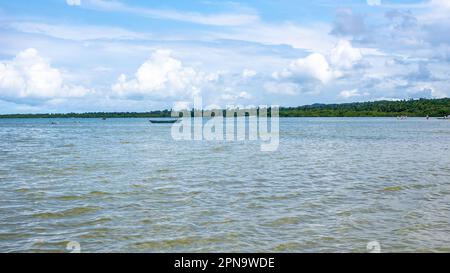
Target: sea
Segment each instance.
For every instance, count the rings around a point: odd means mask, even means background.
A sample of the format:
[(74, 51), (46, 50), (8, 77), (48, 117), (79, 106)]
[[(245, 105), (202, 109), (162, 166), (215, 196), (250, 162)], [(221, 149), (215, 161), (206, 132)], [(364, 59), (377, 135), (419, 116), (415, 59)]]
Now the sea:
[(294, 252), (450, 252), (450, 121), (420, 118), (400, 120), (393, 118), (279, 118), (279, 147), (274, 151), (262, 151), (258, 140), (225, 141), (187, 140), (174, 140), (171, 134), (171, 124), (152, 124), (146, 119), (0, 119), (0, 252)]

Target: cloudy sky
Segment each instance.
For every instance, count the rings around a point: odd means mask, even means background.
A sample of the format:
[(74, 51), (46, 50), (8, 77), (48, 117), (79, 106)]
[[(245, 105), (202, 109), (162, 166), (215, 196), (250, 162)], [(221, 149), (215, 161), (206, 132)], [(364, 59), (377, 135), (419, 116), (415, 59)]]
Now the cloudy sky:
[(450, 0), (344, 0), (340, 1), (260, 0), (234, 1), (194, 0), (189, 1), (115, 0), (64, 0), (18, 1), (0, 0), (0, 113), (74, 112), (95, 111), (141, 111), (188, 106), (194, 96), (201, 95), (205, 104), (222, 106), (231, 105), (273, 105), (294, 106), (307, 104), (414, 98), (436, 98), (450, 96)]

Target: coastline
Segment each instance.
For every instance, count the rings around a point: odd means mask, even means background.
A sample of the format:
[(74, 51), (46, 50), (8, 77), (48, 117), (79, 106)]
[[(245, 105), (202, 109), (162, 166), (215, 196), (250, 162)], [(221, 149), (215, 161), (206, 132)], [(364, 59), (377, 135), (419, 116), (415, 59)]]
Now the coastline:
[[(353, 103), (335, 104), (316, 104), (294, 107), (279, 107), (279, 117), (374, 117), (397, 117), (401, 116), (414, 117), (427, 117), (438, 118), (450, 115), (450, 98), (445, 98), (441, 99), (422, 99), (414, 100), (392, 101), (357, 102)], [(24, 114), (4, 114), (0, 115), (0, 119), (13, 118), (172, 118), (170, 109), (145, 112), (96, 112), (74, 113), (46, 113)]]

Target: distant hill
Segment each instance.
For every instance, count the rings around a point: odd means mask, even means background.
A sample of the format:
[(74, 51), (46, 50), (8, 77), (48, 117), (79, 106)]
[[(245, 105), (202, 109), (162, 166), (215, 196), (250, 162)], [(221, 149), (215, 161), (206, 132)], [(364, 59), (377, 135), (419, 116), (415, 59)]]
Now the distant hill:
[[(364, 102), (340, 104), (317, 104), (295, 107), (280, 107), (280, 117), (384, 117), (407, 116), (423, 117), (427, 116), (434, 117), (440, 117), (450, 115), (450, 98), (442, 99), (426, 99), (393, 101), (386, 101)], [(16, 114), (0, 115), (0, 118), (155, 118), (170, 117), (170, 110), (162, 110), (163, 111), (140, 112), (103, 112), (81, 113), (49, 114)]]

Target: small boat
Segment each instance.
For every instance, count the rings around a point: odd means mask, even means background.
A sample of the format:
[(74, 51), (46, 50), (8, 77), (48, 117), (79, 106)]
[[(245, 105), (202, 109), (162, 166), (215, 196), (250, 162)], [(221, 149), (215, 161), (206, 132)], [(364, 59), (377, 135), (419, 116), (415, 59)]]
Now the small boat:
[(165, 124), (170, 123), (175, 123), (179, 120), (177, 119), (171, 119), (169, 120), (148, 120), (152, 123), (156, 123), (160, 124), (167, 123)]

